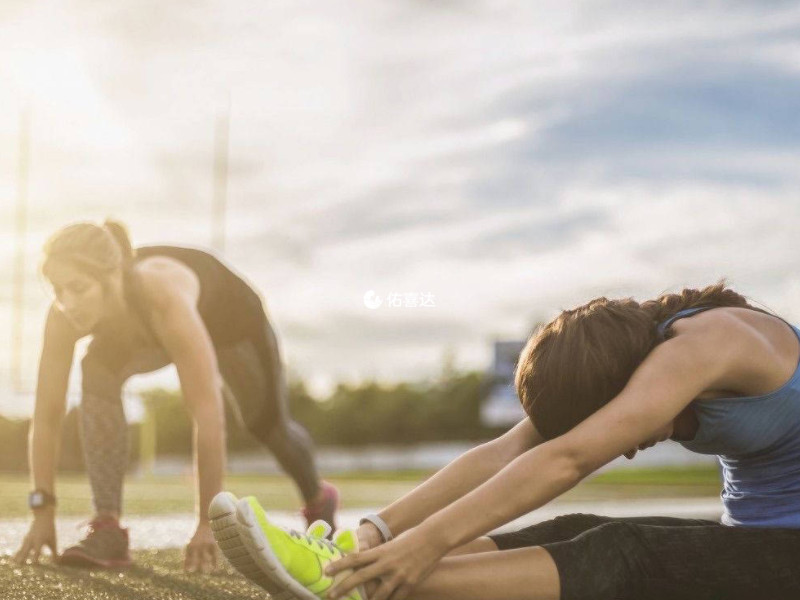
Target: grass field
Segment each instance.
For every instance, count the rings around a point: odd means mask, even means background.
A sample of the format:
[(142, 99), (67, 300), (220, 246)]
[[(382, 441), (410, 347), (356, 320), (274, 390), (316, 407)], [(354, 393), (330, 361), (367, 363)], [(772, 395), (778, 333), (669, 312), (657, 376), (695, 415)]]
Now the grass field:
[[(0, 558), (0, 600), (193, 600), (262, 599), (267, 595), (225, 565), (214, 575), (187, 575), (182, 572), (182, 549), (143, 551), (133, 553), (137, 566), (122, 572), (88, 571), (58, 567), (47, 560), (40, 566), (16, 566), (7, 555)], [(558, 502), (649, 498), (718, 497), (720, 485), (716, 467), (683, 469), (618, 470), (606, 473), (584, 482), (560, 498)], [(185, 478), (161, 478), (139, 479), (131, 477), (126, 484), (126, 513), (132, 515), (144, 515), (191, 512), (193, 508), (192, 480)], [(341, 489), (344, 508), (375, 507), (385, 505), (408, 491), (430, 474), (423, 472), (365, 473), (329, 478)], [(292, 485), (285, 477), (230, 476), (226, 486), (237, 495), (254, 494), (266, 505), (278, 510), (297, 510), (300, 501)], [(67, 475), (58, 479), (59, 514), (89, 516), (89, 488), (85, 476)], [(0, 475), (0, 512), (6, 518), (25, 517), (29, 514), (24, 502), (30, 486), (27, 477), (16, 475)]]
[[(627, 469), (608, 472), (584, 482), (561, 497), (560, 501), (626, 498), (705, 497), (718, 495), (720, 486), (716, 467), (694, 467), (678, 469)], [(126, 483), (125, 494), (125, 513), (131, 515), (146, 515), (191, 512), (193, 508), (193, 483), (190, 477), (156, 477), (144, 479), (130, 477)], [(376, 507), (384, 506), (411, 490), (428, 476), (428, 472), (411, 471), (386, 473), (357, 473), (329, 478), (340, 488), (343, 508)], [(300, 500), (294, 486), (285, 476), (229, 476), (226, 481), (227, 489), (239, 496), (251, 494), (257, 496), (263, 504), (277, 510), (297, 510)], [(58, 478), (59, 515), (89, 515), (91, 508), (89, 487), (85, 475), (65, 475)], [(22, 475), (0, 475), (0, 514), (3, 518), (24, 517), (28, 515), (27, 494), (30, 488), (29, 478)]]
[[(124, 512), (129, 515), (149, 515), (193, 512), (194, 486), (192, 477), (154, 477), (144, 479), (129, 477), (125, 485)], [(331, 478), (340, 489), (343, 508), (354, 508), (362, 506), (381, 506), (387, 504), (411, 489), (428, 474), (412, 473), (386, 474), (382, 476), (368, 475), (357, 475)], [(287, 477), (273, 476), (228, 476), (226, 480), (226, 488), (238, 496), (255, 495), (266, 505), (276, 510), (297, 510), (300, 505), (300, 498), (294, 486)], [(88, 515), (91, 509), (90, 490), (86, 477), (82, 475), (66, 475), (59, 477), (57, 484), (58, 510), (60, 515)], [(27, 497), (30, 486), (28, 478), (20, 475), (0, 475), (0, 512), (5, 518), (28, 516)]]

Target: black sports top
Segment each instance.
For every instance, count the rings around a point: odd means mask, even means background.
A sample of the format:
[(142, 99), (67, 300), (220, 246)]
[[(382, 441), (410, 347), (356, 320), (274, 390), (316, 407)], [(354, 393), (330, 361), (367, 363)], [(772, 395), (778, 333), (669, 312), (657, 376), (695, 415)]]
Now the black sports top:
[[(262, 298), (244, 279), (213, 255), (206, 251), (194, 248), (161, 245), (159, 246), (144, 246), (136, 249), (136, 262), (152, 256), (166, 256), (179, 261), (194, 271), (200, 281), (200, 293), (198, 301), (198, 310), (215, 347), (239, 341), (252, 335), (254, 331), (254, 320), (263, 316), (264, 310)], [(145, 323), (149, 324), (143, 310), (136, 284), (128, 286), (128, 295), (135, 309), (139, 311)]]
[[(200, 290), (197, 307), (215, 348), (225, 346), (261, 334), (266, 317), (263, 300), (259, 293), (239, 275), (209, 252), (194, 248), (162, 245), (137, 247), (135, 262), (154, 256), (165, 256), (179, 261), (194, 271), (199, 280)], [(115, 370), (121, 369), (134, 348), (120, 340), (101, 335), (95, 335), (89, 350), (99, 352), (102, 360)], [(124, 293), (130, 305), (137, 313), (154, 338), (148, 313), (144, 305), (136, 278), (131, 270), (127, 270), (124, 279)]]

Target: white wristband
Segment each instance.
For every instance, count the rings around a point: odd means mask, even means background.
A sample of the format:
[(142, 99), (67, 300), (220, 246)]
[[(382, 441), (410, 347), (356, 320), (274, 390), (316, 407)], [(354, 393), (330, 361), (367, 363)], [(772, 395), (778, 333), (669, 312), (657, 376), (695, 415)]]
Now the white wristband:
[(394, 536), (392, 534), (387, 524), (381, 517), (376, 514), (369, 514), (360, 519), (359, 524), (363, 524), (366, 522), (372, 523), (379, 531), (385, 542), (392, 540)]

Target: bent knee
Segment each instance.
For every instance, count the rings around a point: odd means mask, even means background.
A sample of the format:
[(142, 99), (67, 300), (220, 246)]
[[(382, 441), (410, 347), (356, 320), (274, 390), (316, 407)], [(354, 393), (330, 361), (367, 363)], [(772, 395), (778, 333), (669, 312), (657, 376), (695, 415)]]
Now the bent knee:
[(268, 446), (279, 445), (290, 436), (287, 429), (287, 423), (266, 413), (262, 413), (254, 417), (248, 418), (245, 422), (245, 427), (250, 434), (260, 441)]

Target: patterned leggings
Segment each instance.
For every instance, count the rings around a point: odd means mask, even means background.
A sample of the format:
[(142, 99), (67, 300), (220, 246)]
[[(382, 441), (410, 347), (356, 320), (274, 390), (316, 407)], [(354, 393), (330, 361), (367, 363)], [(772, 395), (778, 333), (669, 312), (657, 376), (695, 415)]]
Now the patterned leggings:
[[(230, 401), (235, 413), (245, 427), (272, 452), (285, 472), (293, 478), (307, 503), (319, 492), (319, 479), (313, 455), (313, 442), (304, 428), (290, 418), (287, 406), (287, 388), (276, 339), (272, 328), (265, 316), (260, 333), (238, 343), (216, 349), (218, 366), (226, 387), (226, 399)], [(121, 512), (123, 481), (127, 466), (129, 442), (127, 425), (121, 399), (122, 386), (132, 374), (150, 372), (167, 365), (171, 362), (163, 351), (151, 349), (126, 355), (121, 368), (112, 368), (108, 359), (108, 343), (95, 343), (94, 339), (82, 362), (82, 378), (81, 429), (85, 461), (91, 485), (95, 509), (99, 512)]]
[(489, 536), (501, 550), (539, 545), (547, 550), (557, 565), (563, 600), (787, 600), (800, 598), (800, 529), (733, 527), (707, 520), (662, 517), (614, 518), (585, 514), (569, 514), (513, 532)]

